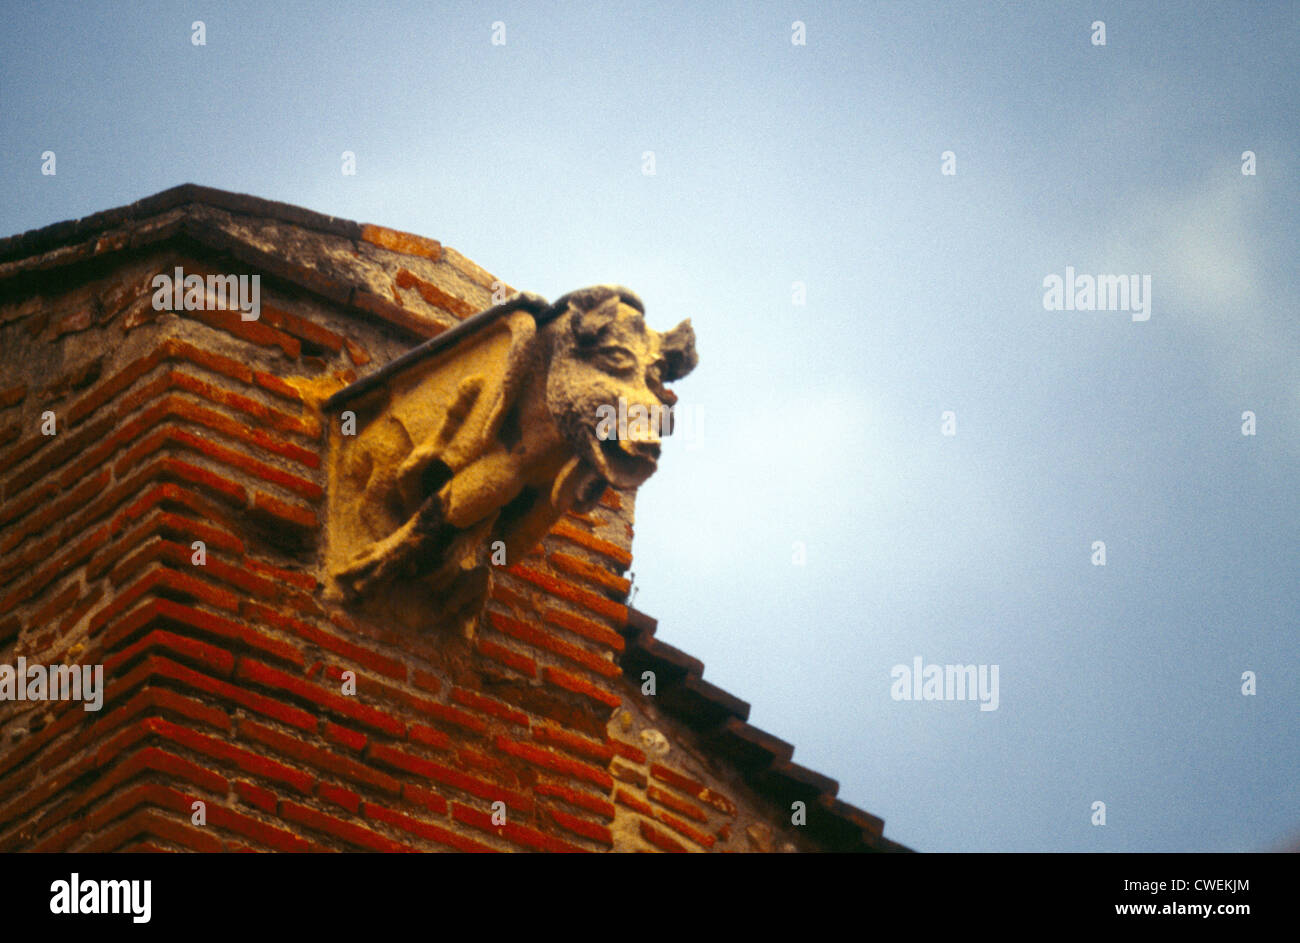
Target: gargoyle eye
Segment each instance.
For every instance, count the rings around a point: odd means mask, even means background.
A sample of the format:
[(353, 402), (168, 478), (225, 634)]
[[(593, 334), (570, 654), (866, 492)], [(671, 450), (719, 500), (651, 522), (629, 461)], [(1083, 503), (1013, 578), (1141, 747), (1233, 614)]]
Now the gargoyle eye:
[(597, 357), (602, 366), (615, 372), (625, 372), (635, 368), (637, 361), (632, 352), (622, 347), (613, 346), (601, 348), (597, 353)]

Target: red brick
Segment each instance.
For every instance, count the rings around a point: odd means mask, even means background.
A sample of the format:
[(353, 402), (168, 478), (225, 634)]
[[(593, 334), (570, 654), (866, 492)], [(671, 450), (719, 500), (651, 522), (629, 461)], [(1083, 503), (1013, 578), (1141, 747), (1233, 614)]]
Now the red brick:
[(621, 788), (616, 791), (615, 798), (617, 803), (643, 815), (654, 817), (654, 808), (635, 795)]
[(193, 550), (192, 544), (196, 540), (202, 540), (206, 550), (224, 550), (238, 555), (243, 553), (244, 543), (232, 533), (170, 511), (158, 509), (146, 514), (142, 522), (122, 534), (133, 518), (128, 515), (135, 510), (134, 506), (122, 510), (113, 520), (111, 530), (115, 535), (123, 534), (98, 553), (88, 568), (88, 575), (97, 576), (110, 566), (114, 558), (120, 559), (138, 547), (149, 537), (162, 536), (176, 541), (186, 549), (185, 564), (192, 566)]
[(406, 268), (400, 268), (394, 280), (401, 289), (416, 288), (423, 299), (427, 302), (454, 314), (461, 318), (469, 317), (477, 312), (477, 307), (445, 291), (435, 284), (421, 279)]
[(479, 653), (529, 678), (535, 678), (537, 674), (537, 665), (533, 659), (504, 646), (488, 640), (479, 638), (476, 643), (476, 647)]
[(367, 802), (364, 806), (364, 815), (417, 836), (463, 852), (480, 853), (494, 852), (495, 850), (466, 836), (460, 835), (432, 823), (426, 822)]
[(93, 809), (86, 816), (85, 824), (88, 830), (99, 830), (112, 821), (128, 813), (143, 803), (189, 814), (193, 811), (191, 807), (194, 800), (177, 791), (155, 783), (137, 783), (109, 797), (104, 803)]
[(607, 765), (614, 755), (614, 751), (611, 745), (569, 731), (562, 728), (542, 724), (534, 727), (532, 731), (534, 740), (550, 746), (558, 747), (572, 753), (587, 757)]
[(554, 752), (536, 747), (530, 744), (512, 741), (503, 736), (498, 736), (495, 742), (498, 749), (533, 765), (591, 783), (607, 791), (613, 787), (613, 780), (608, 772)]
[[(137, 667), (131, 674), (162, 677), (236, 704), (286, 724), (310, 732), (315, 732), (318, 718), (308, 712), (234, 685), (214, 679), (159, 656), (149, 656), (142, 665)], [(117, 681), (119, 687), (127, 687), (127, 678)]]
[(163, 416), (192, 422), (247, 444), (255, 446), (313, 469), (320, 467), (320, 456), (318, 452), (285, 440), (258, 426), (238, 421), (221, 413), (191, 402), (182, 397), (172, 394), (160, 403)]
[(190, 817), (194, 800), (182, 793), (157, 783), (137, 783), (111, 796), (86, 815), (86, 830), (98, 831), (114, 819), (121, 817), (143, 804), (185, 814)]
[(367, 748), (366, 753), (367, 758), (391, 768), (435, 779), (434, 773), (439, 764), (384, 744), (377, 743), (372, 741)]
[(441, 749), (451, 749), (451, 740), (446, 733), (422, 724), (412, 723), (409, 728), (408, 733), (409, 738), (412, 742)]
[(261, 304), (260, 320), (271, 326), (317, 346), (326, 348), (335, 353), (341, 352), (344, 340), (342, 336), (283, 309), (267, 304)]
[(201, 322), (213, 328), (224, 331), (240, 339), (265, 348), (278, 348), (289, 358), (295, 360), (301, 355), (301, 344), (297, 339), (260, 321), (243, 321), (241, 312), (229, 310), (205, 309), (197, 309), (174, 312), (179, 316), (190, 318)]
[(612, 849), (614, 843), (612, 833), (607, 826), (556, 810), (548, 810), (549, 816), (560, 826), (576, 834), (606, 846)]
[(361, 800), (359, 795), (351, 790), (331, 784), (320, 782), (317, 787), (317, 794), (323, 799), (337, 805), (354, 814), (359, 814)]
[(552, 607), (547, 607), (542, 610), (542, 617), (545, 621), (588, 639), (605, 645), (617, 652), (623, 652), (626, 645), (624, 638), (617, 632), (604, 625), (593, 620)]
[(234, 781), (234, 790), (241, 800), (253, 807), (273, 815), (277, 812), (278, 799), (274, 793), (258, 785), (242, 780)]
[(560, 669), (548, 666), (543, 669), (543, 677), (547, 682), (569, 691), (583, 695), (609, 708), (616, 708), (621, 705), (621, 700), (617, 695), (598, 687), (582, 678)]
[[(321, 428), (319, 421), (309, 417), (296, 416), (268, 406), (257, 400), (215, 384), (207, 382), (182, 370), (174, 370), (170, 377), (171, 385), (175, 388), (202, 398), (214, 404), (241, 412), (255, 420), (259, 428), (299, 435), (314, 442), (320, 438)], [(283, 383), (287, 391), (273, 389), (269, 391), (296, 402), (301, 401), (301, 395), (293, 388)], [(250, 372), (249, 383), (254, 378)]]
[(358, 692), (373, 697), (400, 705), (418, 713), (427, 713), (433, 708), (438, 706), (435, 701), (383, 682), (371, 676), (356, 670), (355, 666), (330, 664), (324, 666), (324, 675), (342, 684), (344, 672), (352, 672), (355, 676)]
[(455, 751), (455, 755), (462, 768), (479, 770), (494, 775), (499, 774), (510, 775), (507, 771), (510, 767), (506, 760), (492, 756), (464, 745)]
[(503, 573), (498, 579), (494, 581), (490, 593), (490, 598), (501, 602), (516, 612), (532, 613), (535, 607), (528, 595), (516, 592), (507, 585), (508, 581), (515, 580), (507, 573)]
[(511, 822), (507, 815), (507, 824), (503, 826), (493, 825), (491, 814), (459, 803), (452, 803), (452, 819), (489, 831), (514, 843), (548, 852), (569, 853), (582, 852), (584, 849), (537, 830)]
[(47, 489), (41, 489), (8, 503), (0, 513), (0, 525), (24, 518), (24, 512), (40, 507), (39, 511), (26, 519), (21, 527), (9, 526), (0, 542), (0, 554), (6, 554), (21, 545), (28, 537), (40, 532), (52, 524), (67, 521), (74, 511), (84, 507), (91, 496), (101, 493), (108, 484), (111, 476), (107, 469), (89, 478), (70, 493), (56, 501), (46, 503), (47, 498), (58, 490), (53, 484)]
[(427, 717), (442, 723), (456, 726), (480, 735), (488, 733), (488, 726), (486, 722), (475, 716), (452, 706), (439, 704), (430, 706), (426, 713)]
[(560, 656), (606, 677), (621, 677), (622, 669), (612, 661), (573, 644), (564, 641), (532, 625), (490, 610), (487, 615), (492, 626), (502, 633)]
[(287, 582), (309, 593), (314, 592), (320, 585), (316, 578), (306, 573), (281, 568), (248, 556), (243, 558), (243, 563), (250, 568), (272, 579)]
[(646, 821), (642, 820), (639, 823), (641, 837), (648, 842), (663, 851), (675, 853), (686, 853), (687, 849), (678, 842), (657, 830)]
[(295, 802), (285, 800), (280, 803), (280, 814), (285, 819), (361, 848), (383, 852), (401, 852), (417, 850), (386, 837), (370, 829), (344, 821)]
[(235, 673), (238, 679), (280, 689), (376, 730), (400, 738), (405, 735), (405, 723), (377, 709), (357, 702), (355, 697), (333, 694), (317, 685), (245, 657), (239, 660)]
[(537, 795), (560, 799), (569, 804), (603, 816), (608, 819), (614, 819), (616, 812), (614, 804), (604, 797), (564, 785), (554, 783), (538, 782), (534, 787), (534, 791)]
[(339, 777), (395, 795), (400, 793), (400, 783), (395, 779), (353, 759), (334, 753), (252, 721), (244, 720), (240, 722), (240, 735), (316, 770), (331, 773)]
[[(298, 665), (304, 662), (302, 654), (293, 646), (257, 632), (241, 624), (169, 599), (159, 598), (151, 600), (114, 624), (104, 635), (103, 643), (110, 647), (156, 621), (175, 627), (195, 631), (201, 635), (210, 635), (256, 649), (263, 654)], [(223, 596), (202, 581), (189, 574), (159, 567), (148, 573), (113, 602), (128, 600), (128, 604), (145, 591), (161, 588), (180, 591), (185, 595), (206, 602), (221, 601)], [(114, 603), (110, 604), (92, 619), (92, 634), (118, 616)]]
[(323, 496), (323, 488), (317, 483), (289, 473), (252, 457), (243, 452), (197, 435), (170, 421), (158, 427), (119, 459), (114, 466), (114, 472), (119, 478), (139, 464), (141, 460), (168, 446), (188, 449), (197, 454), (298, 494), (309, 499), (316, 500)]
[(729, 798), (711, 789), (706, 789), (695, 797), (726, 815), (735, 816), (738, 811), (736, 804)]
[(691, 803), (652, 784), (648, 786), (646, 795), (650, 799), (661, 804), (675, 812), (697, 821), (707, 821), (706, 813)]
[(230, 732), (230, 718), (224, 710), (178, 693), (167, 688), (148, 688), (137, 695), (140, 701), (159, 710), (205, 724), (223, 732)]
[(362, 240), (398, 253), (421, 256), (436, 261), (442, 256), (442, 246), (438, 241), (409, 233), (371, 224), (363, 224), (360, 237)]
[(152, 809), (142, 809), (96, 837), (78, 851), (88, 853), (100, 853), (113, 851), (138, 835), (151, 835), (196, 851), (214, 853), (224, 851), (221, 841), (204, 828), (191, 825), (187, 817), (183, 822)]
[(532, 797), (528, 794), (472, 776), (443, 764), (418, 758), (379, 744), (372, 743), (368, 748), (368, 755), (377, 762), (420, 775), (449, 787), (460, 790), (490, 802), (499, 800), (503, 801), (511, 808), (524, 813), (531, 811), (534, 804)]
[(138, 477), (143, 480), (165, 476), (200, 487), (213, 494), (225, 498), (234, 504), (241, 507), (247, 503), (248, 497), (244, 487), (237, 482), (186, 461), (168, 456), (162, 458)]
[(576, 604), (611, 619), (617, 624), (625, 624), (628, 616), (627, 607), (550, 575), (518, 564), (508, 567), (508, 571), (536, 585), (556, 597)]
[(331, 721), (324, 721), (321, 726), (321, 732), (327, 739), (358, 752), (363, 749), (367, 741), (367, 735), (339, 725)]
[(445, 814), (448, 807), (446, 799), (431, 790), (405, 782), (402, 786), (402, 796), (405, 801), (422, 807), (437, 814)]
[[(4, 754), (0, 754), (0, 778), (8, 778), (12, 769), (20, 765), (23, 761), (71, 728), (84, 722), (84, 718), (79, 718), (77, 714), (82, 712), (69, 711), (57, 721), (28, 736), (25, 740), (11, 746)], [(0, 795), (5, 792), (5, 788), (0, 788)]]
[(590, 513), (582, 513), (574, 510), (570, 510), (565, 512), (566, 517), (586, 524), (593, 529), (602, 526), (606, 523), (604, 519)]
[(29, 617), (29, 624), (37, 627), (49, 624), (58, 613), (65, 611), (76, 601), (81, 588), (79, 583), (70, 583), (63, 591), (58, 593)]
[(105, 403), (112, 399), (155, 367), (161, 361), (162, 349), (156, 349), (125, 366), (110, 378), (102, 382), (71, 406), (67, 412), (67, 421), (70, 426), (74, 426)]
[(4, 597), (0, 598), (0, 612), (14, 610), (20, 603), (37, 596), (52, 581), (66, 574), (83, 562), (99, 547), (107, 542), (109, 532), (107, 526), (99, 528), (86, 536), (65, 553), (46, 564), (27, 580), (12, 588)]
[[(4, 472), (18, 464), (49, 443), (58, 437), (38, 434), (22, 440), (0, 456), (0, 473)], [(56, 418), (56, 429), (60, 429), (60, 424)]]
[(357, 343), (350, 338), (344, 338), (344, 345), (354, 365), (359, 367), (364, 366), (371, 362), (372, 358), (368, 352)]
[(284, 614), (266, 605), (248, 601), (243, 608), (246, 615), (259, 619), (274, 627), (290, 632), (311, 643), (339, 655), (360, 666), (398, 680), (406, 680), (406, 666), (401, 662), (352, 643), (302, 620)]
[(601, 554), (621, 565), (624, 570), (631, 565), (632, 559), (631, 554), (621, 546), (596, 537), (561, 519), (556, 524), (549, 533), (561, 537)]
[(647, 758), (644, 752), (638, 748), (632, 745), (616, 739), (612, 739), (610, 745), (615, 754), (638, 764), (644, 764)]
[[(98, 603), (103, 594), (103, 587), (97, 584), (89, 594), (81, 599), (72, 607), (64, 613), (56, 631), (59, 636), (67, 641), (71, 641), (70, 634), (71, 629), (79, 625), (84, 616)], [(2, 640), (4, 632), (0, 629), (0, 640)]]
[(9, 388), (0, 391), (0, 409), (8, 408), (20, 404), (26, 397), (28, 390), (26, 383), (20, 383), (19, 385)]
[(463, 706), (498, 718), (519, 726), (528, 727), (529, 720), (527, 715), (493, 698), (458, 687), (451, 690), (451, 698)]
[[(234, 832), (259, 843), (274, 851), (300, 853), (314, 850), (311, 842), (286, 830), (264, 822), (218, 804), (208, 804), (208, 822), (210, 826)], [(231, 842), (226, 841), (226, 850), (234, 850)]]
[(289, 525), (294, 528), (313, 530), (319, 525), (315, 512), (309, 508), (279, 499), (259, 491), (254, 494), (253, 509), (277, 522)]
[[(74, 762), (54, 775), (42, 781), (39, 789), (25, 788), (19, 791), (0, 811), (0, 823), (8, 823), (38, 807), (68, 787), (79, 778), (93, 770), (95, 763), (95, 756), (87, 754), (80, 757)], [(24, 780), (24, 785), (34, 779), (34, 775)]]
[(259, 386), (268, 391), (287, 399), (299, 402), (304, 401), (301, 391), (291, 384), (286, 382), (276, 375), (257, 370), (254, 374), (254, 382)]
[(704, 784), (659, 763), (653, 763), (650, 767), (650, 772), (653, 777), (691, 796), (698, 796), (708, 790)]
[(153, 854), (170, 853), (172, 849), (163, 844), (150, 841), (141, 840), (128, 844), (117, 849), (117, 854), (135, 854), (139, 853), (148, 854)]
[(153, 718), (143, 722), (150, 731), (211, 758), (230, 763), (247, 773), (282, 783), (300, 792), (311, 795), (314, 785), (314, 778), (308, 774), (231, 744), (161, 719)]
[(127, 414), (137, 405), (136, 400), (144, 397), (155, 398), (166, 390), (167, 376), (163, 375), (150, 382), (119, 402), (111, 414), (107, 414), (80, 434), (91, 438), (78, 452), (77, 460), (61, 474), (60, 483), (64, 488), (82, 478), (89, 470), (110, 464), (110, 459), (121, 449), (137, 441), (160, 422), (167, 418), (167, 405), (165, 401), (152, 403), (149, 408), (120, 425), (110, 434), (114, 421)]
[(222, 598), (207, 584), (191, 575), (161, 566), (155, 566), (147, 571), (131, 585), (119, 590), (118, 594), (92, 616), (89, 627), (92, 638), (107, 626), (111, 626), (100, 641), (110, 647), (130, 637), (154, 622), (165, 620), (189, 627), (191, 620), (186, 617), (186, 608), (191, 613), (199, 612), (174, 601), (155, 598), (123, 615), (123, 611), (147, 594), (164, 590), (210, 604)]
[(105, 673), (111, 676), (122, 665), (132, 661), (143, 653), (159, 650), (205, 669), (218, 676), (227, 677), (233, 669), (235, 659), (229, 652), (204, 643), (162, 630), (154, 630), (137, 642), (118, 653), (104, 659), (103, 663)]
[[(17, 546), (29, 535), (42, 529), (52, 521), (64, 520), (65, 514), (55, 515), (48, 501), (59, 492), (58, 481), (48, 480), (32, 491), (0, 505), (0, 526), (21, 520), (30, 512), (37, 508), (41, 508), (39, 525), (25, 525), (23, 529), (17, 532), (22, 538), (6, 539), (4, 552)], [(69, 499), (65, 498), (62, 503), (65, 508), (76, 507)], [(109, 472), (105, 471), (100, 474), (107, 476)]]
[(711, 848), (717, 840), (713, 835), (702, 832), (661, 810), (656, 809), (654, 814), (656, 819), (672, 828), (677, 833), (686, 837), (705, 848)]
[(74, 812), (113, 790), (121, 784), (145, 772), (154, 772), (173, 777), (215, 794), (225, 796), (230, 787), (226, 779), (214, 772), (158, 747), (146, 747), (119, 762), (85, 789), (73, 793), (70, 798), (47, 813), (36, 825), (36, 832), (41, 833), (58, 822), (69, 818)]
[(231, 379), (247, 384), (252, 383), (252, 371), (242, 363), (226, 356), (198, 347), (186, 341), (173, 337), (166, 340), (163, 345), (162, 352), (164, 357), (169, 360), (185, 360)]
[[(41, 438), (50, 440), (53, 444), (40, 452), (35, 459), (24, 468), (14, 473), (5, 484), (4, 496), (7, 501), (38, 480), (48, 478), (67, 461), (82, 457), (93, 443), (103, 438), (112, 429), (113, 417), (107, 416), (74, 433), (65, 431), (62, 421), (58, 422), (59, 435), (51, 437), (42, 435)], [(98, 466), (86, 468), (87, 474), (97, 470)]]
[(435, 675), (429, 672), (418, 669), (413, 669), (411, 675), (411, 680), (414, 685), (430, 693), (436, 694), (440, 692), (442, 684), (439, 678)]
[(621, 598), (625, 598), (632, 587), (629, 580), (611, 573), (606, 569), (566, 553), (554, 552), (548, 556), (549, 562), (558, 569), (588, 580), (615, 592)]

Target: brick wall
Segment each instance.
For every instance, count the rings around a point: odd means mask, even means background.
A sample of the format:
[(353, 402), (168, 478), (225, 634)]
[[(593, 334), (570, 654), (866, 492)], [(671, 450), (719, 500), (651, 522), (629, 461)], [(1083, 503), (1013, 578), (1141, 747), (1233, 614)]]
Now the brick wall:
[[(323, 598), (321, 556), (326, 427), (323, 397), (489, 303), (493, 277), (432, 240), (199, 188), (183, 188), (56, 232), (16, 237), (0, 245), (0, 661), (104, 665), (106, 694), (99, 713), (72, 702), (0, 702), (0, 851), (218, 850), (701, 851), (887, 846), (876, 820), (834, 802), (834, 783), (791, 765), (781, 743), (744, 724), (748, 707), (701, 681), (700, 667), (652, 639), (654, 624), (625, 606), (633, 520), (632, 495), (610, 491), (590, 514), (568, 514), (533, 553), (502, 571), (475, 638), (395, 631), (351, 616)], [(250, 323), (229, 312), (157, 312), (151, 304), (150, 277), (180, 266), (188, 273), (262, 272), (262, 318)], [(790, 796), (810, 799), (812, 830), (790, 826)], [(639, 694), (645, 666), (662, 673), (663, 699)], [(46, 410), (56, 416), (57, 435), (40, 433)], [(205, 803), (206, 825), (192, 824), (194, 801)], [(206, 562), (195, 565), (193, 542), (205, 545)]]

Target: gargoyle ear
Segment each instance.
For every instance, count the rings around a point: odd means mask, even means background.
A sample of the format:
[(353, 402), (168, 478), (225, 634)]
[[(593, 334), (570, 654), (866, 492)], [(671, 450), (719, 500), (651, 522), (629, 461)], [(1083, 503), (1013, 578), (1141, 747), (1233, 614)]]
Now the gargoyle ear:
[(698, 365), (698, 357), (695, 347), (695, 335), (689, 318), (661, 336), (661, 352), (666, 365), (662, 375), (663, 382), (671, 382), (689, 374)]
[(618, 318), (618, 298), (614, 296), (587, 311), (575, 305), (569, 326), (579, 347), (589, 346), (597, 341), (601, 333)]

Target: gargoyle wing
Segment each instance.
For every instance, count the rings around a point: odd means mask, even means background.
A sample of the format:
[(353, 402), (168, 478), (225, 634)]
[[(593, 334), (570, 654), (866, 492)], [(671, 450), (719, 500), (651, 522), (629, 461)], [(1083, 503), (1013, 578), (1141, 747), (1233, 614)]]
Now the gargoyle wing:
[(532, 314), (523, 310), (511, 312), (486, 329), (477, 344), (484, 345), (487, 360), (462, 379), (441, 424), (429, 438), (419, 443), (401, 465), (397, 480), (402, 494), (412, 500), (425, 489), (421, 488), (432, 463), (439, 462), (443, 472), (434, 478), (444, 478), (468, 466), (492, 447), (504, 420), (517, 399), (532, 369), (541, 368), (541, 354), (536, 345), (536, 325)]

